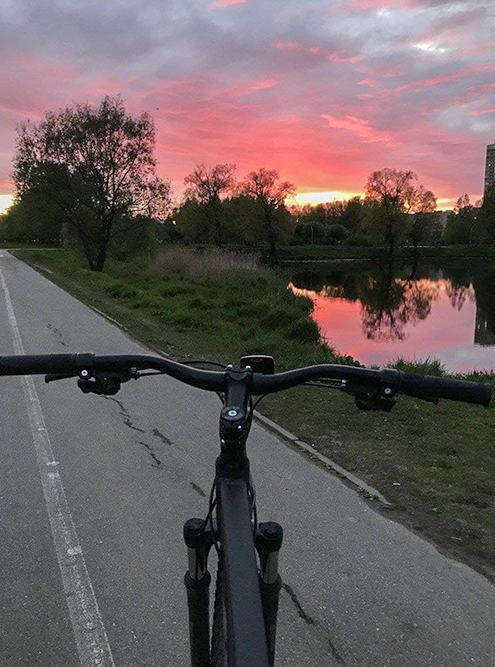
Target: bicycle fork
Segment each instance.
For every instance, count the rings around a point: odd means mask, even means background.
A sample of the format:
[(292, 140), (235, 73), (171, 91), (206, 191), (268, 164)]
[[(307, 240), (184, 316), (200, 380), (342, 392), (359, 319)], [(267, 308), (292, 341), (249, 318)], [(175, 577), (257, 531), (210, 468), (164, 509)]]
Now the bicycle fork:
[[(211, 577), (207, 567), (208, 556), (215, 537), (211, 526), (205, 527), (203, 519), (192, 518), (184, 524), (184, 538), (188, 552), (188, 569), (184, 578), (188, 602), (190, 641), (191, 667), (210, 667), (210, 650), (209, 593)], [(278, 571), (278, 557), (283, 537), (282, 527), (274, 522), (258, 523), (255, 544), (259, 559), (259, 582), (270, 667), (274, 666), (277, 615), (282, 581)]]

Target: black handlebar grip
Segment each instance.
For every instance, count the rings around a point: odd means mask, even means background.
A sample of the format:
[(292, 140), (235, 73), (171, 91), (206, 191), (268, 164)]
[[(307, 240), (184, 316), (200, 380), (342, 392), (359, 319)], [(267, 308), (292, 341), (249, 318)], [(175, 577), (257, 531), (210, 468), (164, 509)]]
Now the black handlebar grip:
[(77, 372), (85, 368), (92, 368), (94, 356), (93, 354), (55, 354), (51, 355), (26, 355), (4, 356), (0, 356), (0, 375), (22, 375), (56, 373)]
[(478, 383), (441, 377), (425, 376), (401, 373), (398, 391), (414, 396), (423, 397), (440, 398), (465, 402), (479, 404), (487, 407), (490, 403), (492, 391), (492, 386), (488, 383)]

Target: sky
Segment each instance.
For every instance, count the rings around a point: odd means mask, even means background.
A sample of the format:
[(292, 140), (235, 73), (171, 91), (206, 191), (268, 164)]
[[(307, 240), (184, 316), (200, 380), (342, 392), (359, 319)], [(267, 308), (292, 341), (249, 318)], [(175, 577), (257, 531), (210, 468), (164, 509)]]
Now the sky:
[(495, 3), (491, 0), (449, 2), (438, 0), (148, 0), (0, 0), (0, 209), (9, 203), (14, 190), (10, 175), (16, 124), (26, 119), (39, 120), (44, 112), (76, 102), (98, 103), (105, 94), (120, 94), (133, 115), (147, 110), (156, 118), (158, 174), (171, 180), (178, 198), (183, 190), (183, 179), (199, 163), (236, 163), (238, 179), (260, 166), (277, 170), (282, 178), (296, 184), (299, 203), (314, 203), (363, 193), (369, 173), (384, 167), (414, 170), (420, 182), (435, 193), (441, 208), (448, 208), (465, 192), (474, 200), (482, 196), (486, 145), (495, 141)]

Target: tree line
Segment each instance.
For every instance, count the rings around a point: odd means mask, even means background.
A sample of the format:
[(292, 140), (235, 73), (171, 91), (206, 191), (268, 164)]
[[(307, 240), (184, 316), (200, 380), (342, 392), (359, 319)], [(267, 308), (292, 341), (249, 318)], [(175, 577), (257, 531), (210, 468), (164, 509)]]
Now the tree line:
[(61, 245), (80, 250), (86, 257), (90, 269), (101, 272), (109, 255), (124, 259), (164, 242), (260, 248), (272, 259), (281, 244), (345, 244), (385, 246), (392, 255), (399, 245), (408, 240), (415, 244), (450, 243), (492, 243), (495, 224), (495, 191), (490, 192), (477, 206), (473, 206), (466, 195), (460, 198), (445, 227), (436, 208), (436, 199), (432, 191), (419, 184), (414, 172), (386, 168), (373, 172), (368, 179), (365, 196), (313, 206), (300, 207), (289, 203), (295, 192), (294, 184), (281, 180), (276, 170), (261, 168), (236, 181), (234, 164), (198, 165), (184, 178), (185, 191), (180, 203), (174, 203), (170, 181), (157, 177), (155, 160), (156, 131), (152, 117), (147, 112), (135, 117), (127, 113), (121, 98), (106, 96), (98, 106), (76, 104), (54, 112), (47, 112), (39, 123), (25, 122), (18, 127), (13, 173), (16, 192), (14, 203), (0, 219), (0, 240), (32, 242)]

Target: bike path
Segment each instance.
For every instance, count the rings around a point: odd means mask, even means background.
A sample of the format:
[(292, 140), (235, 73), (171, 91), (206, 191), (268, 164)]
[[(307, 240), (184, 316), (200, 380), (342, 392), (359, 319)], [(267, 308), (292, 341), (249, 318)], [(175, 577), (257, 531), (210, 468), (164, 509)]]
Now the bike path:
[[(475, 571), (446, 557), (406, 528), (376, 513), (338, 479), (317, 467), (256, 423), (248, 443), (261, 520), (278, 520), (285, 528), (285, 543), (281, 556), (282, 575), (287, 585), (282, 594), (277, 654), (279, 665), (398, 667), (491, 667), (495, 664), (494, 587)], [(186, 565), (181, 525), (189, 516), (204, 516), (217, 453), (219, 399), (168, 378), (152, 378), (126, 383), (114, 399), (81, 394), (74, 380), (45, 385), (41, 377), (34, 380), (67, 500), (116, 666), (187, 665), (186, 605), (182, 579)], [(9, 620), (0, 645), (1, 667), (80, 665), (45, 506), (20, 378), (3, 378), (0, 394), (1, 507), (2, 617)], [(23, 263), (1, 250), (0, 265), (7, 285), (26, 353), (91, 351), (104, 354), (148, 352), (117, 328)], [(0, 293), (0, 354), (12, 354), (12, 331)]]

